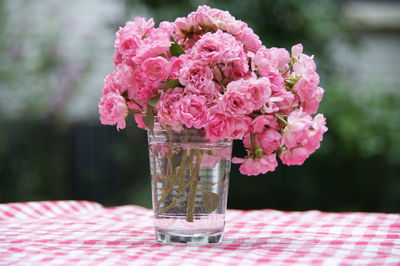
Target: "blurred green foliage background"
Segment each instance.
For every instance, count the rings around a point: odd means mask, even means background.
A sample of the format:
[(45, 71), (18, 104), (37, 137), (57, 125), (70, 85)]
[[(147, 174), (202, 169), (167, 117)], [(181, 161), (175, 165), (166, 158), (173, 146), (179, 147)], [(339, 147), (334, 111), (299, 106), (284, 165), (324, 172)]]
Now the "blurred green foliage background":
[[(240, 209), (271, 208), (285, 210), (366, 211), (400, 212), (400, 91), (399, 70), (400, 24), (395, 15), (400, 13), (400, 6), (397, 2), (385, 1), (380, 2), (311, 0), (300, 1), (292, 0), (281, 1), (267, 0), (188, 1), (184, 0), (166, 1), (159, 0), (113, 1), (102, 0), (74, 1), (41, 1), (5, 0), (0, 3), (0, 202), (43, 200), (78, 199), (97, 201), (106, 205), (138, 204), (151, 208), (150, 185), (146, 133), (135, 126), (132, 117), (126, 129), (118, 133), (115, 128), (100, 125), (97, 114), (97, 102), (100, 96), (103, 78), (112, 70), (113, 43), (115, 31), (135, 16), (154, 17), (156, 23), (165, 20), (173, 21), (177, 16), (184, 16), (202, 4), (230, 11), (235, 17), (248, 23), (261, 38), (265, 45), (288, 48), (297, 43), (303, 43), (306, 53), (315, 55), (325, 96), (319, 110), (326, 115), (329, 129), (319, 150), (300, 167), (280, 166), (275, 172), (255, 177), (240, 176), (237, 166), (232, 167), (228, 207)], [(241, 154), (239, 144), (235, 143), (235, 154)], [(367, 16), (372, 12), (374, 20)], [(395, 18), (388, 20), (389, 13)]]

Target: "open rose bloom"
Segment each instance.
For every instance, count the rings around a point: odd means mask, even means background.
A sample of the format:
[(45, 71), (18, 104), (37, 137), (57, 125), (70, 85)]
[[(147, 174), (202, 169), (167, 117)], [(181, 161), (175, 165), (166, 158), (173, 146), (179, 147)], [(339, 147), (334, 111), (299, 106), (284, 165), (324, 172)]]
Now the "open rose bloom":
[(322, 114), (316, 114), (325, 91), (319, 86), (319, 77), (313, 57), (303, 53), (302, 44), (293, 45), (290, 52), (283, 48), (269, 48), (263, 45), (259, 38), (247, 24), (236, 19), (227, 12), (201, 5), (197, 10), (186, 17), (178, 18), (173, 22), (163, 22), (156, 28), (153, 20), (138, 17), (128, 23), (116, 33), (114, 62), (115, 68), (105, 79), (99, 107), (101, 123), (108, 125), (116, 125), (117, 129), (124, 129), (128, 115), (132, 113), (139, 127), (145, 129), (152, 130), (156, 116), (161, 126), (177, 131), (187, 128), (203, 129), (208, 139), (213, 142), (223, 139), (242, 139), (247, 152), (246, 158), (233, 158), (232, 162), (241, 164), (240, 173), (247, 175), (257, 175), (276, 170), (278, 156), (284, 165), (301, 165), (319, 146), (324, 134), (327, 130), (325, 118)]

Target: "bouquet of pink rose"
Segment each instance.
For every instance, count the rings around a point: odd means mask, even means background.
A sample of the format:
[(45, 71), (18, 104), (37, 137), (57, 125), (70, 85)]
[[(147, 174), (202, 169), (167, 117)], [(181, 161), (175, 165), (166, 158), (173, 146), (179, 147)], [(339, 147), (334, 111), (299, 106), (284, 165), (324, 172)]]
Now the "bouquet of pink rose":
[(170, 130), (179, 131), (190, 128), (204, 129), (206, 137), (211, 141), (226, 139), (241, 139), (247, 151), (246, 158), (232, 158), (233, 163), (241, 163), (240, 172), (246, 175), (256, 175), (274, 170), (277, 165), (277, 155), (285, 165), (300, 165), (318, 148), (327, 129), (323, 114), (312, 115), (316, 113), (324, 92), (319, 86), (319, 78), (313, 58), (303, 53), (303, 48), (301, 44), (293, 46), (290, 53), (284, 48), (267, 48), (260, 42), (259, 38), (247, 24), (236, 19), (227, 12), (201, 5), (196, 11), (183, 18), (178, 18), (173, 22), (161, 22), (158, 28), (154, 28), (154, 20), (137, 17), (116, 33), (114, 64), (116, 68), (105, 78), (103, 91), (99, 106), (100, 119), (103, 124), (116, 125), (118, 130), (125, 128), (127, 115), (132, 112), (139, 127), (144, 129), (153, 130), (155, 116), (161, 125)]

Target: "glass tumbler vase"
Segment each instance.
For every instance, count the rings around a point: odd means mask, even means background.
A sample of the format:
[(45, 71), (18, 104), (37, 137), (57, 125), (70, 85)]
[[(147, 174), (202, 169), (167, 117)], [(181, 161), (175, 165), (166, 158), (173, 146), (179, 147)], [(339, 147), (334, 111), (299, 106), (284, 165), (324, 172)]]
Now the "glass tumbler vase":
[(221, 243), (224, 230), (232, 147), (232, 142), (225, 140), (214, 142), (207, 141), (203, 130), (193, 129), (184, 129), (178, 132), (161, 128), (159, 124), (155, 123), (153, 132), (148, 131), (148, 137), (151, 177), (152, 191), (152, 200), (154, 215), (154, 222), (156, 241), (165, 244), (181, 243), (186, 244), (204, 244)]

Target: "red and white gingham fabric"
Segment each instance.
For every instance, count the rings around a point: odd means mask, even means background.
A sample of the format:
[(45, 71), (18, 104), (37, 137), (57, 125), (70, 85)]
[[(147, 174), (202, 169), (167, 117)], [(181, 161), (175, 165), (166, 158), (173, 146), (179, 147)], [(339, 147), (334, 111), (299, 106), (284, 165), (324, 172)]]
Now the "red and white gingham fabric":
[(0, 265), (9, 265), (172, 265), (258, 265), (262, 264), (281, 265), (400, 265), (400, 214), (359, 213), (325, 213), (316, 211), (298, 212), (283, 212), (272, 210), (249, 211), (229, 210), (227, 216), (227, 222), (224, 240), (221, 245), (205, 246), (161, 245), (154, 240), (152, 221), (152, 211), (138, 206), (128, 206), (105, 208), (96, 203), (81, 201), (57, 201), (53, 202), (37, 202), (0, 204)]

